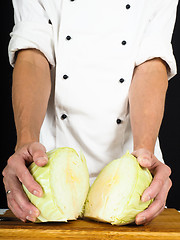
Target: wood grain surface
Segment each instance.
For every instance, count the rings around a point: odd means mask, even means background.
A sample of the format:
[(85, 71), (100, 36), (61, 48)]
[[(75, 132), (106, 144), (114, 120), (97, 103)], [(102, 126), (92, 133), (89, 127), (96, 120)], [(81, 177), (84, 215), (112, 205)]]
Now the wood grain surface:
[(36, 224), (30, 222), (24, 223), (19, 220), (8, 210), (5, 214), (0, 216), (0, 239), (7, 240), (11, 239), (22, 240), (22, 239), (31, 240), (31, 239), (35, 240), (39, 239), (44, 240), (60, 239), (85, 240), (117, 240), (121, 239), (126, 240), (168, 240), (180, 240), (180, 213), (174, 209), (166, 209), (148, 225), (144, 226), (137, 226), (134, 224), (123, 226), (113, 226), (107, 223), (101, 223), (93, 221), (80, 219), (75, 221), (70, 221), (67, 223), (59, 223), (55, 222), (47, 223), (40, 223)]

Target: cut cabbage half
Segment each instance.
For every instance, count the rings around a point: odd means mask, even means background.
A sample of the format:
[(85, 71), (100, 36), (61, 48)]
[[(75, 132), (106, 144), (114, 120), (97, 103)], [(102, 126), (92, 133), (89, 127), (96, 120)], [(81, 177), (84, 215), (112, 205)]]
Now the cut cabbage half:
[(141, 202), (141, 197), (144, 191), (150, 184), (152, 180), (152, 176), (148, 169), (141, 167), (138, 162), (136, 158), (128, 152), (118, 160), (114, 160), (107, 165), (103, 169), (100, 173), (91, 187), (86, 201), (85, 208), (84, 216), (98, 221), (108, 222), (115, 225), (123, 225), (128, 224), (134, 221), (137, 214), (141, 212), (148, 207), (152, 200), (145, 202)]
[(66, 147), (64, 148), (58, 148), (47, 153), (48, 159), (48, 164), (43, 167), (39, 167), (34, 163), (30, 164), (29, 170), (33, 176), (36, 181), (40, 184), (44, 192), (43, 197), (39, 198), (35, 196), (28, 191), (24, 185), (23, 186), (24, 190), (27, 195), (29, 199), (40, 211), (40, 215), (38, 218), (41, 222), (54, 221), (61, 221), (74, 220), (83, 215), (84, 205), (87, 195), (89, 188), (89, 176), (85, 158), (81, 151), (80, 157), (75, 150), (71, 148)]

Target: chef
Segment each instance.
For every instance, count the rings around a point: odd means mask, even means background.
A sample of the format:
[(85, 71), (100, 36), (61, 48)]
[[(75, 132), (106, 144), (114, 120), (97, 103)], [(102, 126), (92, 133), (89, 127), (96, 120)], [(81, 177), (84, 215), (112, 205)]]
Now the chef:
[(38, 166), (44, 166), (47, 162), (46, 151), (58, 147), (68, 146), (80, 150), (85, 154), (89, 171), (91, 184), (104, 166), (114, 159), (119, 158), (128, 150), (136, 156), (141, 166), (149, 168), (154, 177), (152, 184), (143, 193), (141, 200), (146, 201), (154, 198), (154, 202), (144, 211), (136, 216), (136, 224), (147, 224), (164, 209), (168, 192), (172, 184), (169, 177), (171, 172), (170, 168), (164, 164), (158, 140), (158, 134), (163, 116), (165, 98), (168, 82), (176, 73), (176, 65), (171, 44), (171, 39), (176, 16), (178, 0), (149, 0), (127, 1), (111, 0), (13, 0), (15, 23), (9, 45), (9, 60), (14, 69), (13, 74), (12, 97), (17, 136), (17, 141), (15, 152), (9, 159), (3, 173), (8, 205), (14, 214), (23, 221), (29, 220), (34, 222), (40, 211), (30, 203), (22, 190), (21, 183), (25, 185), (30, 192), (39, 197), (43, 195), (40, 185), (34, 181), (27, 168), (30, 163), (34, 161)]

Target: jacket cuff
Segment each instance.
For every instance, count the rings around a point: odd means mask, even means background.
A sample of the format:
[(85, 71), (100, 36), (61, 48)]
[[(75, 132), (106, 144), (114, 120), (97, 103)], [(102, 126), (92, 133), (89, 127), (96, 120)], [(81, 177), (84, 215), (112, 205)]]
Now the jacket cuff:
[(52, 29), (52, 25), (48, 24), (37, 23), (35, 24), (31, 22), (27, 22), (23, 21), (21, 22), (17, 22), (13, 29), (14, 30), (10, 33), (11, 39), (9, 43), (8, 49), (9, 61), (12, 67), (14, 67), (15, 61), (15, 53), (19, 50), (33, 48), (40, 50), (45, 56), (51, 66), (55, 66), (55, 58), (53, 41), (52, 35), (53, 37)]
[(169, 80), (177, 74), (177, 68), (175, 58), (173, 54), (173, 51), (171, 43), (167, 44), (163, 43), (163, 40), (158, 42), (153, 39), (147, 38), (149, 39), (144, 40), (140, 47), (138, 52), (138, 56), (136, 58), (135, 65), (137, 66), (148, 60), (150, 60), (154, 58), (160, 58), (166, 62), (168, 66), (168, 80)]

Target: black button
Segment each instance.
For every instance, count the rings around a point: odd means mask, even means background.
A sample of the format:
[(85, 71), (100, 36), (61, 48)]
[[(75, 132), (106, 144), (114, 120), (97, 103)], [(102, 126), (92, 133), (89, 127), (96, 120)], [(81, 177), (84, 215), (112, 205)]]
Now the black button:
[(52, 24), (51, 20), (49, 19), (48, 23), (51, 24)]
[(63, 79), (67, 79), (69, 77), (67, 75), (63, 75)]
[(66, 114), (62, 114), (61, 119), (63, 120), (67, 118), (67, 115)]
[(121, 83), (123, 83), (125, 81), (122, 77), (119, 81)]
[(126, 9), (130, 9), (131, 6), (128, 4), (126, 5)]
[(66, 40), (71, 40), (71, 36), (67, 35), (69, 36), (66, 36)]
[(71, 0), (69, 1), (73, 1), (75, 0)]
[(122, 41), (122, 45), (126, 45), (127, 42), (124, 40)]
[(121, 124), (122, 120), (120, 119), (118, 119), (116, 120), (117, 124)]

